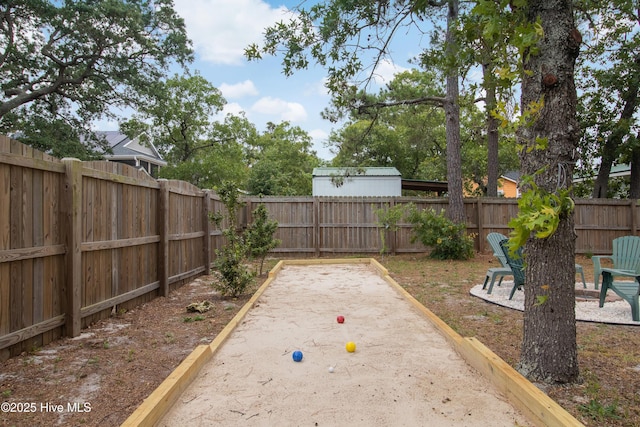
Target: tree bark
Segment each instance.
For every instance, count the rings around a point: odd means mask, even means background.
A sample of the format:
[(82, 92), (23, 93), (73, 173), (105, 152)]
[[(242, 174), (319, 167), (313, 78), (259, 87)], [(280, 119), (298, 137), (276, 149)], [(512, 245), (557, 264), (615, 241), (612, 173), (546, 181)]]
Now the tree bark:
[(497, 197), (499, 161), (498, 156), (498, 143), (499, 139), (498, 128), (498, 120), (491, 114), (496, 106), (496, 85), (491, 64), (483, 64), (483, 77), (486, 94), (487, 134), (487, 145), (488, 149), (487, 162), (487, 181), (486, 196), (491, 197)]
[(446, 144), (448, 195), (449, 199), (447, 215), (454, 223), (465, 223), (465, 217), (462, 182), (461, 161), (460, 118), (458, 74), (458, 67), (453, 65), (457, 62), (456, 53), (458, 49), (455, 26), (458, 18), (459, 9), (458, 0), (449, 0), (448, 7), (446, 42), (446, 55), (450, 60), (446, 80), (446, 97), (444, 105), (446, 124)]
[[(537, 188), (553, 193), (570, 187), (579, 135), (579, 125), (576, 118), (577, 97), (574, 81), (574, 69), (580, 43), (573, 19), (571, 0), (538, 0), (528, 2), (525, 11), (527, 21), (533, 25), (539, 18), (545, 34), (538, 44), (539, 54), (525, 55), (521, 102), (523, 111), (528, 110), (531, 103), (543, 101), (543, 107), (529, 122), (518, 130), (518, 141), (526, 148), (521, 151), (522, 168), (525, 175), (533, 176)], [(518, 367), (521, 373), (532, 380), (553, 383), (565, 383), (577, 381), (579, 373), (577, 355), (575, 313), (575, 246), (574, 217), (572, 212), (562, 215), (556, 232), (548, 238), (540, 239), (533, 236), (526, 242), (524, 250), (526, 267), (524, 330), (521, 357)], [(542, 138), (549, 142), (545, 148), (537, 147)]]
[[(635, 146), (631, 154), (631, 160), (629, 199), (640, 199), (640, 147)], [(635, 139), (640, 142), (640, 131)]]

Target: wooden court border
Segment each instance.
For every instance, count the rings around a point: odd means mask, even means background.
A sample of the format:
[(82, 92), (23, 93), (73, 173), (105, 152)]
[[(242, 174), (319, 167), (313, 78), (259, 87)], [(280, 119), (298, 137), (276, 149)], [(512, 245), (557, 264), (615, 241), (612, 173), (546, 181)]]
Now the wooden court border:
[(343, 258), (339, 259), (311, 259), (281, 260), (273, 267), (265, 281), (249, 300), (209, 345), (199, 345), (143, 402), (121, 426), (127, 427), (134, 426), (155, 426), (174, 404), (182, 393), (196, 377), (202, 368), (225, 341), (254, 305), (285, 265), (369, 264), (376, 269), (383, 279), (399, 292), (431, 322), (464, 360), (490, 382), (494, 388), (505, 396), (512, 405), (522, 412), (529, 421), (540, 427), (576, 427), (584, 425), (474, 337), (462, 337), (432, 312), (425, 307), (393, 279), (386, 268), (373, 258)]

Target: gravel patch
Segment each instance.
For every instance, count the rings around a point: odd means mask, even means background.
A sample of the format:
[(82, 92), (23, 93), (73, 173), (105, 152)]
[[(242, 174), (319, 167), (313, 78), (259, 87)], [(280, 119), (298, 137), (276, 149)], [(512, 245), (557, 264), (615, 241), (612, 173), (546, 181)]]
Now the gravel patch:
[[(631, 307), (626, 301), (616, 298), (607, 297), (608, 301), (600, 309), (598, 299), (589, 299), (578, 296), (576, 300), (576, 320), (581, 321), (603, 323), (640, 326), (640, 322), (633, 321), (631, 317)], [(482, 288), (482, 284), (478, 284), (470, 290), (470, 294), (474, 296), (495, 304), (517, 310), (523, 311), (524, 307), (524, 292), (521, 290), (516, 291), (512, 300), (509, 300), (509, 294), (513, 285), (513, 281), (503, 281), (501, 286), (494, 286), (491, 294), (487, 294), (487, 290)], [(576, 285), (576, 289), (578, 293), (582, 293), (583, 285)], [(587, 287), (593, 289), (593, 284), (587, 283)], [(609, 294), (613, 295), (613, 291)]]

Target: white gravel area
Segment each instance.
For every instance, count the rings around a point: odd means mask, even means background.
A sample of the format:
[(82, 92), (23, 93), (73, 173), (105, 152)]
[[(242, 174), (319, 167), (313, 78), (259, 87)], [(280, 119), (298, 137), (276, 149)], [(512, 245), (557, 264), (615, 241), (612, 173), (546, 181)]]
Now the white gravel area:
[[(598, 300), (599, 291), (594, 291), (594, 287), (593, 283), (587, 283), (587, 287), (595, 298), (587, 300), (578, 297), (576, 301), (576, 320), (592, 322), (640, 326), (640, 323), (632, 320), (630, 304), (619, 298), (611, 291), (607, 295), (608, 300), (601, 309)], [(470, 294), (486, 301), (516, 310), (523, 311), (524, 303), (524, 290), (517, 290), (512, 300), (507, 299), (513, 286), (513, 281), (503, 281), (501, 286), (494, 285), (492, 293), (488, 294), (486, 289), (482, 290), (482, 284), (478, 284), (470, 290)], [(580, 294), (584, 292), (582, 283), (576, 285), (576, 291)]]

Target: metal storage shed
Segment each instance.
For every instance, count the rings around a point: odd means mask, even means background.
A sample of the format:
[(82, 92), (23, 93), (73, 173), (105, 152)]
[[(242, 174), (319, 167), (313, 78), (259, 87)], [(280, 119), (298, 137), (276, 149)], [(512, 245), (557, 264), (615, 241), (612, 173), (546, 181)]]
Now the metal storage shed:
[(401, 174), (395, 167), (354, 167), (348, 168), (320, 167), (314, 169), (312, 174), (313, 178), (313, 196), (330, 196), (363, 197), (367, 196), (378, 197), (385, 196), (392, 197), (401, 196), (402, 184)]

